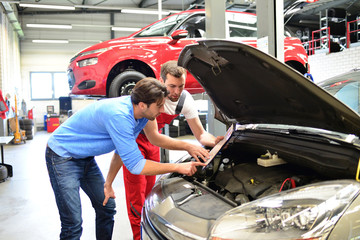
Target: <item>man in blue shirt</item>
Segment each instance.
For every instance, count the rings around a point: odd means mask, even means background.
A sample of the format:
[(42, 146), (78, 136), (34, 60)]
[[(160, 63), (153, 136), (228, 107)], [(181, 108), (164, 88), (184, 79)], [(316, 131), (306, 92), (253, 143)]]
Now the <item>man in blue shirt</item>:
[[(144, 159), (136, 142), (136, 138), (143, 128), (150, 142), (155, 145), (172, 150), (187, 150), (195, 159), (201, 158), (205, 160), (209, 157), (208, 151), (199, 146), (170, 138), (152, 130), (157, 129), (156, 118), (164, 109), (164, 104), (167, 93), (166, 87), (157, 80), (152, 78), (145, 78), (137, 83), (131, 95), (123, 97), (101, 100), (80, 110), (54, 131), (48, 141), (46, 152), (46, 161), (50, 179), (54, 192), (60, 216), (61, 224), (60, 239), (80, 239), (82, 232), (81, 204), (79, 192), (80, 187), (89, 196), (96, 213), (96, 239), (111, 239), (114, 224), (115, 202), (113, 198), (105, 199), (105, 195), (112, 196), (112, 188), (105, 185), (105, 180), (93, 157), (116, 150), (111, 163), (111, 169), (119, 170), (123, 163), (132, 174), (156, 175), (171, 172), (178, 172), (189, 176), (196, 172), (196, 166), (205, 165), (199, 162), (194, 162), (178, 164), (160, 163)], [(114, 172), (109, 172), (107, 179), (114, 179)]]

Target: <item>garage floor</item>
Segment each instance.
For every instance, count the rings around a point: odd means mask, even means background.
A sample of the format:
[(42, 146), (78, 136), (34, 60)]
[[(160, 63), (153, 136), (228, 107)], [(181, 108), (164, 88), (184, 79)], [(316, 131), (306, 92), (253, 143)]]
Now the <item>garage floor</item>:
[[(26, 144), (16, 145), (11, 144), (4, 146), (4, 155), (5, 163), (13, 165), (13, 177), (9, 178), (5, 181), (0, 183), (0, 238), (8, 240), (41, 240), (58, 239), (60, 228), (60, 222), (53, 192), (49, 180), (46, 167), (44, 153), (47, 140), (51, 134), (44, 131), (36, 132), (33, 140), (26, 141)], [(126, 211), (122, 171), (120, 171), (114, 183), (114, 189), (116, 193), (117, 214), (115, 216), (115, 223), (113, 239), (129, 240), (132, 239), (132, 234)], [(83, 227), (83, 232), (82, 239), (87, 240), (95, 239), (95, 215), (90, 202), (86, 195), (82, 191)], [(107, 154), (96, 158), (99, 166), (106, 178), (112, 154)], [(183, 151), (170, 151), (170, 159), (177, 159), (177, 155), (184, 155)]]

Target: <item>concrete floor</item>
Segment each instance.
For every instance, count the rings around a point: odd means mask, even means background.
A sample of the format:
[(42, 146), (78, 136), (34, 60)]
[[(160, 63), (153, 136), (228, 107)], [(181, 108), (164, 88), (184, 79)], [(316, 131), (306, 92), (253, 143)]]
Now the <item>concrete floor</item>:
[[(5, 163), (13, 165), (13, 177), (9, 178), (5, 181), (0, 183), (0, 239), (13, 240), (40, 240), (59, 239), (60, 226), (60, 222), (54, 196), (47, 172), (44, 153), (47, 140), (51, 134), (44, 131), (40, 131), (35, 134), (33, 140), (29, 140), (24, 144), (14, 145), (10, 144), (4, 146), (4, 155)], [(116, 195), (117, 213), (115, 216), (115, 225), (113, 235), (113, 239), (126, 240), (132, 239), (132, 234), (126, 210), (122, 171), (120, 171), (114, 182), (114, 188)], [(95, 215), (88, 197), (81, 191), (82, 197), (83, 221), (83, 230), (82, 239), (87, 240), (91, 240), (95, 239)], [(108, 171), (112, 153), (96, 157), (97, 162), (105, 177)], [(170, 159), (177, 159), (176, 155), (180, 156), (185, 154), (181, 151), (170, 151)]]

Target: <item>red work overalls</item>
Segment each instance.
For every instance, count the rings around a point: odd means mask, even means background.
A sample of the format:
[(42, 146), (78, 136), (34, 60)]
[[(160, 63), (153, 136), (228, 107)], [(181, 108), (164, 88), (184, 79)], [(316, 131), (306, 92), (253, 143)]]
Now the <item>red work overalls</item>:
[[(144, 202), (146, 197), (151, 190), (155, 183), (156, 176), (152, 176), (138, 175), (132, 174), (124, 165), (123, 168), (124, 182), (125, 188), (127, 209), (130, 222), (133, 234), (133, 240), (140, 240), (140, 229), (141, 213)], [(152, 145), (148, 140), (144, 134), (140, 133), (136, 141), (138, 144), (140, 150), (145, 159), (154, 160), (152, 161), (160, 162), (160, 154), (159, 147)], [(164, 124), (169, 124), (177, 115), (169, 115), (165, 113), (161, 113), (157, 118), (158, 127), (159, 131), (166, 125)]]

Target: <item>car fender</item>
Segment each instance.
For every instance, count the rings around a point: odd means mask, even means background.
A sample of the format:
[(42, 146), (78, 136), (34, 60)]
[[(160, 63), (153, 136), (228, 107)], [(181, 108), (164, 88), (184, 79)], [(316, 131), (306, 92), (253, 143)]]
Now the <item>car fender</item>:
[[(162, 57), (159, 50), (170, 41), (170, 37), (162, 37), (157, 39), (156, 43), (147, 44), (148, 41), (144, 42), (145, 41), (137, 41), (135, 38), (133, 41), (126, 44), (122, 43), (118, 46), (112, 47), (111, 52), (109, 56), (109, 63), (107, 71), (108, 73), (107, 80), (112, 79), (109, 75), (119, 64), (127, 62), (136, 61), (146, 64), (153, 72), (156, 78), (160, 77), (160, 73), (156, 70), (161, 68), (159, 67)], [(158, 46), (155, 49), (154, 46)]]

